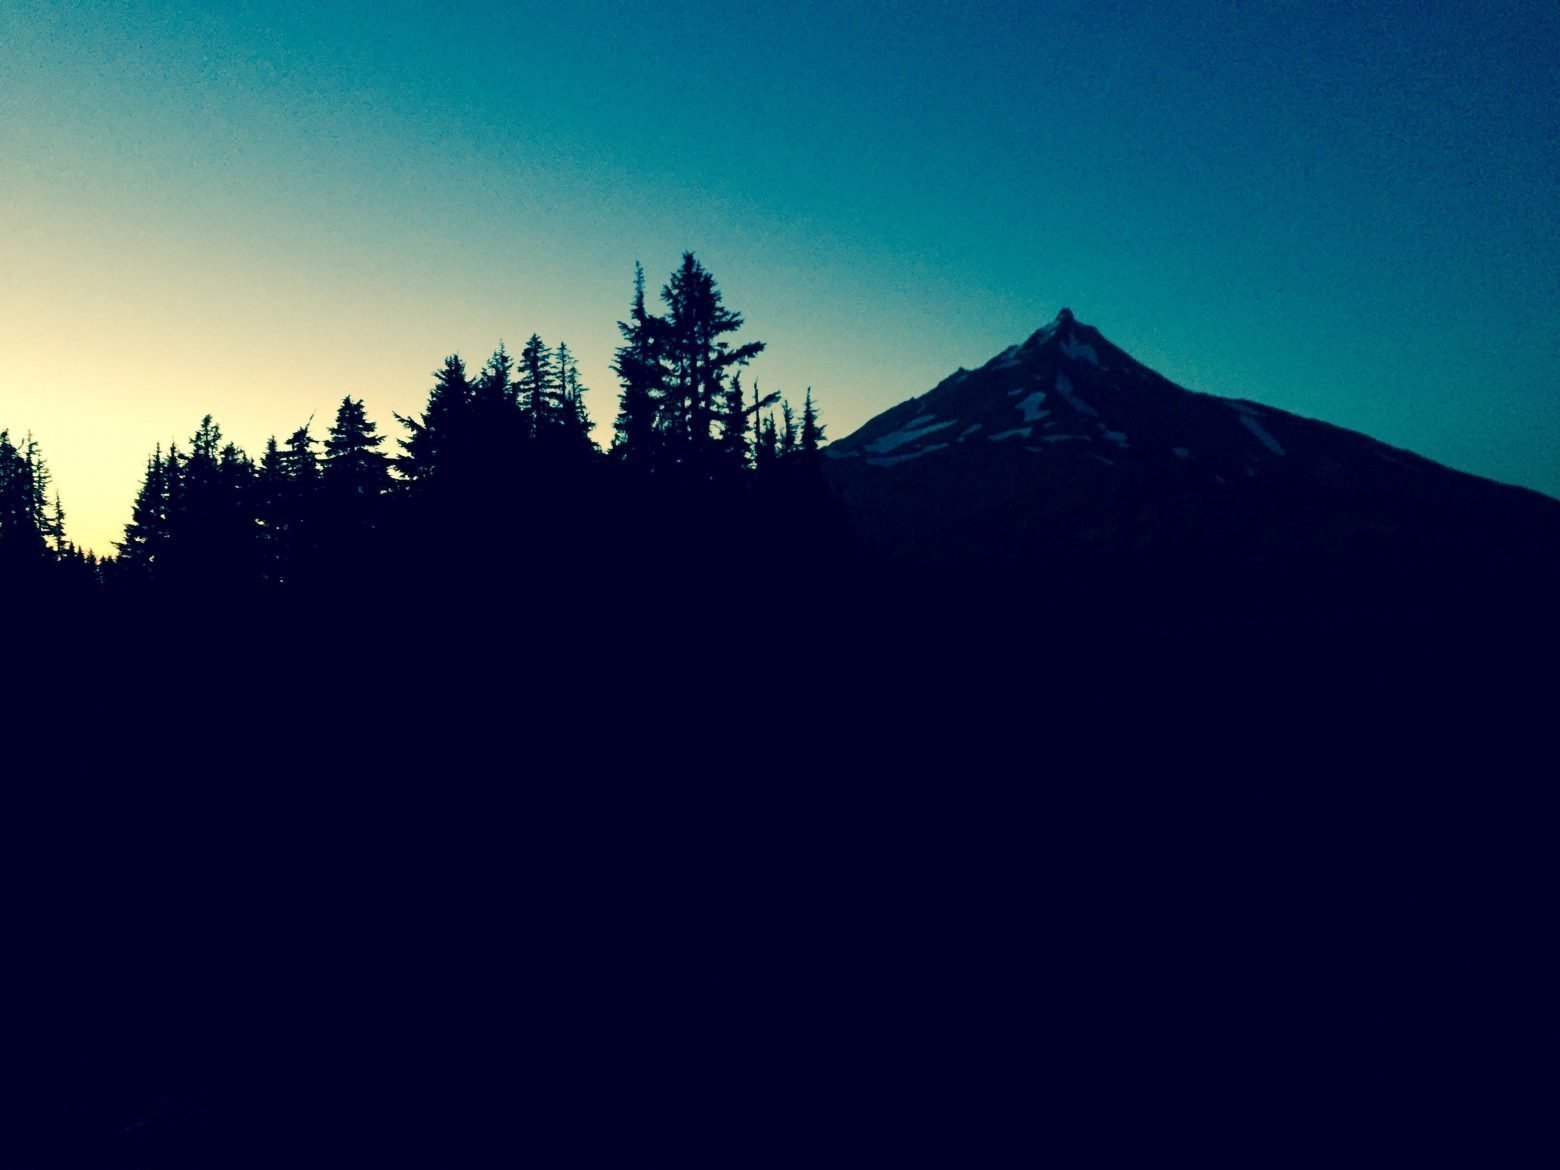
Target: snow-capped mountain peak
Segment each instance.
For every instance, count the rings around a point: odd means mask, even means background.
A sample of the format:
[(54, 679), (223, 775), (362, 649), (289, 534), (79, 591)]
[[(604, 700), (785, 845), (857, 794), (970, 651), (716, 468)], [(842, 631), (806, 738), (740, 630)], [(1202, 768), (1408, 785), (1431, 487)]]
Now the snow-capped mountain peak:
[[(1041, 531), (1046, 539), (1130, 540), (1135, 546), (1214, 540), (1229, 545), (1272, 544), (1275, 519), (1315, 526), (1309, 538), (1334, 544), (1401, 527), (1403, 508), (1422, 513), (1426, 500), (1480, 493), (1516, 493), (1555, 512), (1554, 501), (1455, 472), (1357, 433), (1246, 400), (1224, 398), (1190, 391), (1149, 370), (1064, 307), (1053, 320), (973, 370), (958, 369), (931, 390), (891, 408), (825, 449), (827, 464), (849, 507), (885, 533), (884, 544), (924, 543), (934, 527), (938, 556), (950, 538), (960, 545), (995, 538), (1019, 548)], [(984, 525), (1001, 535), (978, 536)]]
[(861, 458), (871, 466), (890, 467), (952, 448), (954, 444), (1019, 442), (1034, 454), (1047, 454), (1063, 443), (1104, 444), (1107, 449), (1118, 450), (1128, 442), (1117, 400), (1125, 393), (1118, 379), (1135, 375), (1135, 364), (1090, 326), (1077, 322), (1071, 310), (1063, 308), (1054, 319), (1021, 342), (1008, 347), (974, 371), (959, 370), (928, 393), (898, 406), (827, 449), (834, 460)]

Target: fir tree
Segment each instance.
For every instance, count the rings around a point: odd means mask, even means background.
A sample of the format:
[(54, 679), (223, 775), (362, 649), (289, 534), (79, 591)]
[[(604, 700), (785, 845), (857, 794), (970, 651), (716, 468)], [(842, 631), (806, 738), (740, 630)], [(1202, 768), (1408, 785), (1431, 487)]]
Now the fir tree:
[(469, 440), (461, 452), (466, 468), (465, 476), (473, 491), (490, 494), (512, 483), (516, 459), (524, 450), (532, 434), (531, 421), (525, 409), (521, 384), (516, 379), (516, 363), (501, 343), (483, 368), (473, 388)]
[(554, 352), (554, 380), (560, 396), (559, 415), (560, 449), (569, 456), (587, 456), (597, 453), (597, 448), (592, 433), (592, 423), (583, 399), (584, 388), (581, 384), (577, 365), (568, 346), (560, 341)]
[(30, 491), (28, 503), (31, 515), (31, 524), (46, 544), (57, 536), (49, 505), (49, 488), (52, 478), (37, 442), (32, 434), (28, 433), (23, 442), (22, 451), (27, 470), (26, 476)]
[(60, 495), (55, 492), (50, 522), (50, 535), (54, 542), (54, 550), (56, 557), (63, 561), (74, 553), (74, 548), (66, 539), (65, 513)]
[(222, 434), (210, 414), (204, 416), (190, 441), (190, 449), (180, 468), (180, 490), (177, 503), (170, 502), (169, 519), (176, 562), (182, 573), (210, 562), (212, 532), (217, 526), (223, 491), (219, 482), (219, 468)]
[(493, 416), (515, 401), (516, 389), (514, 378), (515, 362), (501, 341), (496, 350), (484, 366), (473, 388), (472, 397), (474, 402), (485, 415)]
[(706, 477), (721, 465), (721, 445), (711, 432), (727, 404), (727, 379), (766, 347), (762, 341), (733, 346), (727, 337), (743, 327), (742, 315), (725, 307), (715, 279), (688, 251), (660, 295), (668, 310), (665, 328), (665, 363), (668, 375), (667, 393), (659, 421), (667, 439), (670, 462), (682, 465), (699, 477)]
[(475, 391), (462, 360), (457, 354), (446, 357), (444, 366), (434, 374), (435, 381), (422, 416), (415, 418), (394, 416), (410, 433), (398, 442), (404, 452), (395, 462), (397, 471), (406, 482), (425, 485), (454, 471), (469, 455), (469, 425)]
[(312, 419), (290, 435), (281, 457), (287, 481), (292, 485), (292, 492), (295, 496), (306, 497), (312, 496), (320, 481), (319, 460), (313, 448), (319, 443), (310, 433)]
[(516, 390), (524, 411), (532, 438), (538, 440), (552, 437), (560, 421), (559, 401), (560, 397), (551, 351), (538, 334), (533, 333), (527, 341), (520, 355)]
[(634, 293), (629, 320), (617, 322), (624, 344), (616, 350), (613, 366), (621, 385), (619, 412), (614, 423), (612, 454), (627, 466), (649, 470), (656, 459), (658, 450), (657, 415), (666, 392), (666, 372), (662, 358), (666, 322), (648, 312), (645, 301), (643, 267), (636, 261)]
[(384, 440), (366, 414), (364, 403), (344, 396), (325, 441), (325, 453), (320, 476), (320, 529), (318, 546), (323, 568), (337, 576), (357, 574), (376, 551), (373, 541), (384, 523), (384, 509), (392, 484), (389, 469), (389, 457), (379, 449)]
[(168, 466), (159, 443), (148, 461), (145, 474), (132, 509), (132, 516), (122, 540), (117, 543), (120, 567), (142, 577), (152, 576), (168, 542)]
[(384, 441), (375, 424), (367, 418), (364, 403), (349, 396), (343, 398), (326, 440), (322, 479), (323, 488), (337, 500), (348, 500), (366, 504), (380, 499), (390, 488), (389, 459), (379, 448)]
[(750, 449), (747, 433), (748, 410), (739, 373), (733, 376), (724, 393), (720, 420), (721, 430), (719, 439), (721, 468), (729, 474), (736, 474), (748, 469), (750, 465)]
[(818, 455), (821, 441), (824, 437), (824, 427), (820, 424), (815, 406), (812, 399), (811, 388), (808, 386), (805, 397), (799, 436), (800, 450), (804, 456), (812, 457)]
[(0, 562), (12, 569), (33, 568), (42, 563), (46, 553), (48, 532), (45, 508), (46, 497), (40, 494), (47, 484), (47, 473), (32, 437), (28, 435), (20, 448), (12, 443), (8, 431), (0, 431)]
[(759, 428), (755, 449), (755, 464), (760, 473), (773, 466), (779, 458), (779, 439), (773, 412), (771, 411), (765, 415)]
[(788, 401), (781, 401), (782, 424), (779, 434), (779, 453), (782, 458), (790, 456), (798, 449), (798, 437), (797, 424), (793, 410)]
[(269, 436), (257, 472), (257, 487), (263, 574), (268, 582), (279, 583), (286, 579), (287, 543), (287, 472), (284, 454), (275, 437)]

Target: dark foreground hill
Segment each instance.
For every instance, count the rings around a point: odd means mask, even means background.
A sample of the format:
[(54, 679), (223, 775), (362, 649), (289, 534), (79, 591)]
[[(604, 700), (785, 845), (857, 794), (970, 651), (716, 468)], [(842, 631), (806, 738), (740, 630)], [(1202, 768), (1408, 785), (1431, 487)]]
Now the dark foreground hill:
[(7, 717), (10, 1017), (5, 1164), (25, 1167), (449, 1165), (876, 1160), (910, 1150), (948, 1162), (1213, 1147), (1266, 1161), (1295, 1149), (1515, 1148), (1540, 1096), (1553, 881), (1556, 626), (1549, 561), (1555, 505), (1278, 412), (1189, 395), (1130, 364), (1093, 332), (1064, 319), (1018, 349), (835, 444), (830, 470), (867, 552), (736, 579), (642, 547), (561, 584), (555, 572), (405, 582), (296, 601), (136, 597), (59, 614), (35, 607), (11, 644)]

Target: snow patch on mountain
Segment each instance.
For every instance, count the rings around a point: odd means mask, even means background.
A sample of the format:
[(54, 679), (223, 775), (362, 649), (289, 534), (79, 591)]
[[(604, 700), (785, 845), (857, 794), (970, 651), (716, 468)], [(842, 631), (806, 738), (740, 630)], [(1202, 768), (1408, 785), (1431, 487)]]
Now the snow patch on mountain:
[(1242, 423), (1268, 450), (1279, 456), (1285, 456), (1285, 450), (1262, 424), (1255, 409), (1242, 403), (1231, 403)]
[(1059, 318), (1037, 330), (1024, 344), (1024, 349), (1038, 348), (1050, 340), (1056, 333), (1059, 322)]
[(1098, 412), (1091, 406), (1076, 396), (1073, 385), (1064, 373), (1058, 372), (1055, 381), (1055, 390), (1074, 410), (1092, 417), (1098, 417)]
[(918, 441), (926, 436), (955, 425), (958, 420), (934, 421), (935, 416), (922, 415), (887, 435), (866, 445), (867, 451), (875, 455), (884, 455), (902, 446)]
[(1069, 333), (1060, 340), (1059, 347), (1064, 356), (1072, 360), (1086, 359), (1090, 364), (1098, 366), (1099, 362), (1097, 354), (1093, 347), (1077, 339), (1076, 335)]
[(1046, 399), (1045, 391), (1036, 390), (1016, 404), (1016, 408), (1023, 413), (1023, 422), (1032, 423), (1048, 415), (1049, 411), (1041, 410), (1040, 407)]
[(1027, 426), (998, 432), (988, 436), (989, 441), (996, 442), (1016, 437), (1028, 439), (1032, 433), (1033, 427)]
[(977, 431), (981, 429), (983, 424), (979, 423), (972, 424), (959, 434), (956, 440), (962, 442)]
[(869, 457), (866, 461), (868, 465), (876, 467), (890, 467), (916, 459), (926, 454), (945, 449), (950, 445), (947, 443), (937, 443), (928, 445), (918, 450), (904, 454), (878, 457)]

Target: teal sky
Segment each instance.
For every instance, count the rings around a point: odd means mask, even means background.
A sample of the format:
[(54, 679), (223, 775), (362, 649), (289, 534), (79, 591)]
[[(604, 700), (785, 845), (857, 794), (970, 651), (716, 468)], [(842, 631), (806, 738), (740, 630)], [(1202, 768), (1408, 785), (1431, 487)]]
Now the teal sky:
[(251, 452), (315, 414), (321, 431), (343, 393), (363, 397), (383, 429), (420, 404), (445, 353), (479, 364), (501, 339), (516, 349), (533, 330), (578, 352), (598, 424), (616, 411), (609, 364), (638, 258), (657, 287), (687, 248), (697, 252), (768, 351), (752, 368), (760, 384), (796, 395), (813, 386), (834, 435), (1025, 336), (1065, 304), (1145, 363), (1191, 388), (1243, 396), (1363, 431), (1464, 469), (1560, 495), (1560, 14), (1555, 4), (1271, 4), (943, 3), (347, 3), (4, 0), (0, 19), (0, 425), (38, 434), (78, 540), (103, 552), (119, 534), (152, 444), (187, 436), (207, 411)]

